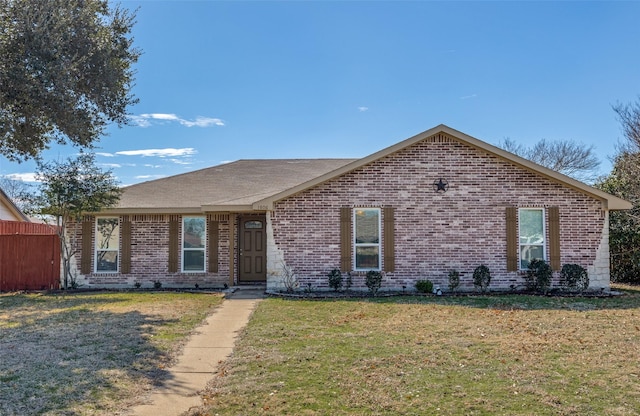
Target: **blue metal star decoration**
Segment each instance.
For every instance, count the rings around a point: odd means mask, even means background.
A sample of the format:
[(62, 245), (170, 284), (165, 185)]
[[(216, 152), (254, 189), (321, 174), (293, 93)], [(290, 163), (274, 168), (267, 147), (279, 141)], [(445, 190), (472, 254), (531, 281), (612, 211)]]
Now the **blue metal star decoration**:
[(433, 187), (435, 192), (445, 192), (447, 191), (449, 186), (448, 182), (444, 179), (440, 178), (439, 180), (435, 181), (434, 180)]

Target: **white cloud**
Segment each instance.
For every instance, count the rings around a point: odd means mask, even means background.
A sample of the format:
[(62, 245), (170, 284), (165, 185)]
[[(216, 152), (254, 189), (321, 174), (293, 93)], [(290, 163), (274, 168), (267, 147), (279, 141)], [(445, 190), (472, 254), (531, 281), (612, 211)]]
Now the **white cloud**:
[(476, 94), (473, 94), (469, 95), (460, 97), (461, 100), (465, 100), (475, 98), (479, 95)]
[(150, 127), (151, 123), (146, 119), (145, 118), (140, 116), (131, 115), (127, 117), (133, 122), (133, 123), (139, 127), (144, 127), (142, 128)]
[(225, 124), (221, 119), (215, 118), (211, 118), (198, 116), (194, 121), (191, 121), (179, 119), (178, 122), (183, 125), (189, 127), (197, 126), (198, 127), (208, 127), (213, 125), (218, 126), (224, 126)]
[(168, 159), (172, 162), (179, 165), (190, 165), (194, 163), (188, 160), (180, 159), (175, 159), (171, 158), (173, 159)]
[(361, 112), (365, 112), (369, 110), (369, 108), (365, 106), (362, 106), (358, 107), (358, 110)]
[(145, 167), (154, 168), (161, 168), (164, 166), (162, 165), (146, 164), (142, 165)]
[(108, 157), (114, 157), (115, 155), (111, 153), (101, 152), (96, 152), (95, 154), (99, 156)]
[(34, 173), (14, 173), (5, 175), (3, 175), (7, 178), (14, 180), (18, 180), (26, 182), (40, 182), (40, 181), (36, 179), (36, 174)]
[(164, 177), (167, 175), (139, 175), (134, 177), (137, 179), (155, 179)]
[(165, 157), (177, 157), (188, 156), (196, 154), (198, 152), (193, 148), (182, 148), (178, 149), (174, 148), (166, 148), (162, 149), (145, 149), (137, 150), (119, 151), (115, 153), (116, 155), (131, 156), (138, 156), (147, 157), (152, 156), (164, 158)]
[(113, 163), (102, 163), (99, 165), (108, 168), (121, 168), (122, 166), (121, 164)]
[(175, 120), (179, 120), (179, 118), (174, 114), (153, 113), (151, 114), (144, 114), (140, 115), (140, 117), (153, 119), (164, 120), (169, 120), (173, 121)]
[(196, 117), (195, 120), (190, 120), (179, 117), (175, 114), (165, 113), (146, 113), (148, 114), (132, 115), (128, 116), (130, 120), (140, 127), (149, 127), (153, 125), (152, 121), (169, 122), (177, 122), (182, 125), (188, 127), (200, 127), (221, 126), (225, 126), (225, 122), (221, 119), (201, 116)]

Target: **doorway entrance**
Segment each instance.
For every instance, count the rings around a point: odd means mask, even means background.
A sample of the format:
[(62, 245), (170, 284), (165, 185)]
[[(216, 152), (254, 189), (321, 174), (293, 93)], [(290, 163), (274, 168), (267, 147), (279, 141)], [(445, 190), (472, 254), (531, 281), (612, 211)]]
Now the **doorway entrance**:
[(238, 283), (242, 284), (251, 283), (266, 283), (266, 219), (265, 215), (243, 215), (239, 217), (239, 230)]

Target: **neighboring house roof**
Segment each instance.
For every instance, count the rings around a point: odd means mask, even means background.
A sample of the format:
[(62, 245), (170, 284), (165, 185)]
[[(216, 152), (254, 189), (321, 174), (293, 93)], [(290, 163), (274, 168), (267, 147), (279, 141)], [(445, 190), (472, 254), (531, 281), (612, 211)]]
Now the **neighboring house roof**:
[(141, 183), (123, 188), (123, 193), (117, 206), (102, 212), (111, 213), (199, 213), (203, 211), (251, 211), (253, 202), (284, 191), (295, 186), (332, 171), (355, 160), (354, 159), (266, 159), (264, 160), (241, 160), (174, 176)]
[(235, 212), (272, 210), (275, 202), (359, 168), (367, 164), (401, 150), (434, 135), (443, 133), (461, 142), (584, 193), (602, 201), (604, 208), (612, 210), (631, 209), (631, 203), (496, 147), (444, 125), (440, 125), (361, 159), (277, 159), (243, 160), (125, 187), (118, 205), (102, 212), (106, 214), (169, 213)]
[(581, 182), (506, 151), (502, 149), (460, 132), (442, 124), (366, 157), (354, 161), (337, 169), (281, 192), (267, 197), (252, 204), (255, 210), (273, 210), (273, 203), (302, 191), (339, 176), (415, 144), (427, 138), (440, 133), (444, 133), (461, 142), (486, 152), (559, 183), (589, 195), (601, 201), (605, 209), (614, 210), (624, 210), (632, 208), (632, 203), (587, 185)]
[(0, 220), (6, 220), (17, 221), (30, 222), (29, 218), (21, 211), (2, 189), (0, 189)]

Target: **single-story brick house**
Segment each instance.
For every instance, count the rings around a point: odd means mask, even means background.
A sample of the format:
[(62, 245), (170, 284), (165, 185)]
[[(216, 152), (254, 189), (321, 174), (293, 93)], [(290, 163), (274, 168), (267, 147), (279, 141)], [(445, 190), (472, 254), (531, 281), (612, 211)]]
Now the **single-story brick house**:
[(446, 289), (450, 269), (461, 272), (461, 289), (472, 290), (472, 271), (481, 264), (488, 266), (493, 278), (490, 289), (507, 289), (524, 284), (522, 271), (533, 257), (546, 259), (556, 271), (565, 263), (578, 263), (588, 270), (593, 288), (609, 288), (608, 211), (630, 209), (631, 203), (533, 163), (442, 124), (362, 159), (244, 160), (126, 187), (117, 207), (83, 217), (83, 222), (73, 225), (73, 235), (82, 250), (76, 261), (79, 284), (97, 287), (131, 287), (138, 281), (145, 287), (158, 280), (165, 287), (208, 287), (264, 282), (269, 290), (281, 288), (284, 268), (294, 271), (301, 287), (328, 288), (327, 272), (335, 268), (352, 274), (355, 287), (364, 288), (364, 274), (370, 269), (384, 272), (383, 289), (413, 288), (416, 279), (429, 279)]

